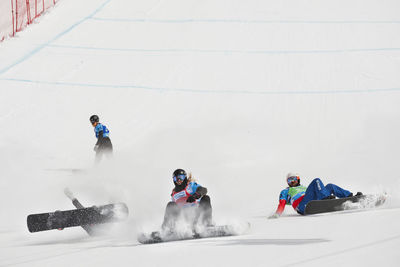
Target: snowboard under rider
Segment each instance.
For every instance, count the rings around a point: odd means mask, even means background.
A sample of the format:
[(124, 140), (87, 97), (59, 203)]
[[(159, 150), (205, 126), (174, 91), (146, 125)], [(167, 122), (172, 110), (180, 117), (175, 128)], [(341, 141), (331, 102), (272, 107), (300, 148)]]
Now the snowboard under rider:
[[(324, 185), (320, 178), (315, 178), (307, 187), (300, 184), (300, 178), (298, 173), (290, 173), (286, 176), (288, 187), (281, 191), (279, 198), (279, 204), (277, 209), (275, 213), (268, 218), (278, 218), (283, 212), (286, 205), (292, 205), (293, 207), (299, 214), (304, 215), (305, 209), (307, 203), (313, 200), (333, 199), (337, 197), (340, 198), (350, 197), (354, 194), (334, 184), (330, 184)], [(357, 192), (356, 196), (362, 195), (362, 192)]]
[(89, 120), (94, 128), (95, 135), (97, 139), (97, 141), (94, 147), (94, 151), (96, 152), (95, 162), (97, 163), (101, 161), (101, 160), (104, 154), (105, 155), (109, 157), (111, 156), (113, 151), (113, 147), (110, 139), (109, 136), (110, 133), (107, 127), (99, 122), (99, 117), (96, 115), (92, 115)]
[(212, 210), (210, 198), (207, 194), (207, 188), (203, 187), (195, 182), (189, 174), (189, 178), (184, 169), (178, 169), (174, 171), (172, 176), (175, 186), (171, 194), (171, 201), (167, 204), (165, 212), (164, 219), (162, 226), (162, 230), (173, 232), (175, 229), (175, 224), (180, 215), (188, 210), (194, 211), (194, 217), (191, 219), (194, 227), (198, 223), (205, 226), (212, 225)]

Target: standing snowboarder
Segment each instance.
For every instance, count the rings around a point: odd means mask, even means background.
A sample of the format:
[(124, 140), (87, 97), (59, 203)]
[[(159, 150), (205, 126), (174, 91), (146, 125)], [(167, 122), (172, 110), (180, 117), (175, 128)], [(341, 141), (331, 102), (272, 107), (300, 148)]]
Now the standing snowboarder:
[[(291, 204), (293, 207), (299, 214), (304, 215), (305, 209), (307, 203), (313, 200), (333, 199), (337, 197), (340, 198), (350, 197), (354, 194), (334, 184), (328, 184), (325, 186), (322, 182), (320, 178), (316, 178), (310, 183), (308, 187), (304, 186), (300, 184), (300, 178), (298, 173), (290, 173), (286, 176), (288, 187), (281, 191), (279, 198), (279, 204), (277, 209), (275, 213), (268, 218), (277, 218), (283, 213), (285, 206)], [(360, 196), (363, 194), (361, 192), (357, 192), (356, 196)]]
[(175, 223), (180, 215), (195, 215), (188, 218), (194, 227), (198, 223), (205, 226), (212, 226), (212, 210), (210, 198), (207, 194), (207, 188), (203, 187), (192, 180), (192, 178), (187, 176), (186, 172), (182, 169), (178, 169), (173, 172), (172, 178), (175, 186), (171, 194), (172, 201), (168, 203), (165, 212), (164, 220), (162, 226), (163, 231), (175, 232)]
[(96, 152), (95, 162), (97, 163), (100, 162), (104, 154), (108, 157), (112, 156), (113, 148), (111, 141), (109, 137), (109, 131), (106, 126), (100, 123), (99, 121), (99, 117), (97, 115), (93, 115), (89, 118), (91, 123), (94, 128), (95, 135), (97, 139), (97, 141), (94, 147), (94, 151)]

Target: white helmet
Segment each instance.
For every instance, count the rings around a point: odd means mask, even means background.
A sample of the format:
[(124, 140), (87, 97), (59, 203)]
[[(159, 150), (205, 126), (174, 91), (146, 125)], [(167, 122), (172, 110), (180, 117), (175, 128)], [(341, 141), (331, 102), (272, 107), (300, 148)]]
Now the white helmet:
[(300, 177), (298, 173), (293, 172), (289, 172), (286, 177), (287, 182), (290, 187), (291, 185), (290, 181), (289, 183), (289, 178), (294, 179), (292, 178), (296, 178), (297, 182), (298, 180), (298, 186), (300, 183)]

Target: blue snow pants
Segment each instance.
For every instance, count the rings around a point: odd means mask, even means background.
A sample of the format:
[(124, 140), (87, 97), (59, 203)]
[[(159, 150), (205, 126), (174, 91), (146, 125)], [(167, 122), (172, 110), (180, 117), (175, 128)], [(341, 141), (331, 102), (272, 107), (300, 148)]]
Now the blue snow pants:
[(333, 195), (339, 198), (349, 197), (348, 196), (352, 193), (334, 184), (327, 184), (325, 187), (320, 178), (315, 178), (308, 186), (303, 199), (299, 204), (297, 208), (298, 213), (303, 214), (304, 214), (306, 204), (311, 201), (314, 200), (320, 200), (325, 198), (331, 195)]

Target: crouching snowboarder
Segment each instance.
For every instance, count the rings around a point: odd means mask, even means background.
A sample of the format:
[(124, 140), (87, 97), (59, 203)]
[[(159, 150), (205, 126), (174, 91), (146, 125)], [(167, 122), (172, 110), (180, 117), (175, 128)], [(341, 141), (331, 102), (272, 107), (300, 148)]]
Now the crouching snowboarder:
[[(305, 210), (306, 206), (310, 201), (315, 200), (320, 200), (340, 198), (345, 198), (352, 197), (353, 193), (338, 186), (334, 184), (330, 184), (324, 185), (320, 178), (315, 178), (307, 187), (300, 184), (300, 178), (298, 173), (290, 173), (286, 176), (288, 187), (281, 191), (279, 198), (279, 204), (277, 209), (275, 213), (268, 218), (277, 218), (283, 213), (285, 206), (291, 204), (294, 209), (301, 215), (305, 215)], [(356, 196), (358, 197), (363, 195), (361, 192), (357, 192)]]
[(207, 188), (203, 187), (191, 179), (183, 169), (178, 169), (173, 172), (173, 180), (175, 187), (172, 191), (171, 195), (172, 201), (168, 203), (165, 211), (164, 220), (162, 226), (162, 230), (171, 232), (175, 231), (176, 222), (181, 216), (185, 216), (185, 219), (191, 223), (194, 228), (197, 225), (208, 226), (212, 226), (212, 210), (210, 198), (207, 194)]
[(207, 189), (196, 183), (193, 178), (182, 169), (178, 169), (174, 171), (172, 176), (175, 187), (172, 191), (171, 198), (172, 200), (167, 204), (162, 225), (160, 231), (154, 231), (149, 234), (141, 232), (138, 236), (138, 241), (143, 244), (149, 244), (181, 240), (185, 240), (197, 238), (218, 237), (235, 235), (242, 231), (247, 231), (250, 225), (248, 223), (238, 228), (237, 225), (215, 225), (212, 220), (212, 210), (210, 198), (207, 194)]

